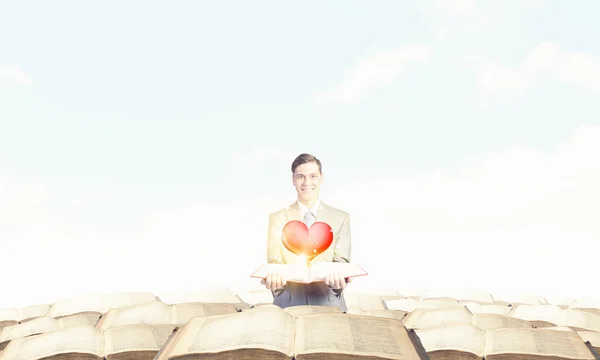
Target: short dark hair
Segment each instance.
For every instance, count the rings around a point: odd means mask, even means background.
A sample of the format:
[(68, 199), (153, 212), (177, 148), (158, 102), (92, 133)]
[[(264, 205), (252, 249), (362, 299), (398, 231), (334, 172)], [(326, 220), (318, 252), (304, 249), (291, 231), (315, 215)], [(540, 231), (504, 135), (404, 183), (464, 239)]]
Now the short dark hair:
[(293, 174), (294, 173), (297, 167), (304, 164), (312, 162), (314, 162), (318, 164), (320, 174), (322, 171), (322, 165), (320, 160), (313, 155), (305, 153), (303, 153), (296, 157), (291, 166), (291, 170)]

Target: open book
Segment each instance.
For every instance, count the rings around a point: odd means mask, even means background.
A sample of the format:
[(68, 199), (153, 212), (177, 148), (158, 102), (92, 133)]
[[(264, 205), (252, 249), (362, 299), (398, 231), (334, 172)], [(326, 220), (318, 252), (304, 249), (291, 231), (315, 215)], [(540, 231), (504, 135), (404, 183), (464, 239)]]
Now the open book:
[(0, 330), (4, 327), (17, 324), (20, 322), (25, 322), (32, 319), (43, 316), (47, 313), (50, 307), (50, 304), (44, 304), (40, 305), (35, 305), (29, 306), (22, 308), (10, 308), (0, 309)]
[(41, 316), (22, 323), (19, 323), (5, 327), (0, 330), (0, 350), (4, 349), (10, 341), (17, 339), (26, 337), (72, 326), (79, 325), (86, 325), (95, 326), (100, 316), (96, 314), (91, 314), (81, 313), (75, 315), (67, 316), (57, 319), (47, 316)]
[(294, 282), (309, 283), (319, 281), (323, 281), (326, 276), (334, 272), (339, 272), (345, 278), (349, 278), (367, 275), (367, 272), (360, 266), (356, 264), (350, 263), (330, 262), (321, 261), (312, 263), (308, 266), (305, 264), (280, 264), (274, 263), (264, 264), (251, 275), (251, 277), (265, 279), (269, 273), (278, 273), (284, 276), (287, 281)]
[(187, 303), (168, 305), (161, 301), (152, 301), (150, 302), (124, 307), (114, 308), (110, 310), (97, 322), (96, 327), (102, 330), (129, 325), (147, 324), (160, 325), (183, 325), (191, 318), (197, 316), (202, 316), (221, 315), (238, 312), (237, 308), (232, 303)]
[(276, 306), (262, 306), (233, 314), (205, 317), (194, 317), (175, 332), (162, 348), (154, 360), (229, 359), (249, 359), (288, 360), (346, 359), (357, 358), (407, 360), (420, 360), (424, 351), (420, 345), (398, 319), (381, 318), (341, 313), (327, 312), (295, 316)]
[(505, 360), (542, 360), (546, 359), (561, 360), (596, 360), (593, 354), (579, 335), (575, 332), (560, 331), (551, 329), (522, 327), (514, 328), (498, 328), (485, 331), (473, 324), (463, 323), (453, 323), (416, 331), (421, 343), (427, 352), (431, 360), (468, 359)]
[(67, 359), (90, 360), (101, 360), (105, 358), (109, 360), (152, 360), (174, 331), (176, 325), (130, 325), (113, 328), (103, 331), (91, 325), (76, 325), (18, 339), (12, 340), (0, 354), (0, 360), (11, 360), (15, 359), (26, 360), (62, 360)]

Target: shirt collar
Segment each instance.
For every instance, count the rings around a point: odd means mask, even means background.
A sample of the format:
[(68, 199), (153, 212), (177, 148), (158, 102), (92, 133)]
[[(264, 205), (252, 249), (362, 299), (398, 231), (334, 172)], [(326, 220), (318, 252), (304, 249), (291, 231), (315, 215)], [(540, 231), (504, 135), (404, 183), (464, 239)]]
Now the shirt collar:
[[(299, 201), (297, 201), (300, 211), (302, 218), (309, 210), (309, 208), (305, 205), (303, 204)], [(316, 203), (316, 204), (311, 207), (310, 209), (313, 215), (316, 217), (317, 215), (318, 210), (321, 203), (321, 202), (320, 198)]]

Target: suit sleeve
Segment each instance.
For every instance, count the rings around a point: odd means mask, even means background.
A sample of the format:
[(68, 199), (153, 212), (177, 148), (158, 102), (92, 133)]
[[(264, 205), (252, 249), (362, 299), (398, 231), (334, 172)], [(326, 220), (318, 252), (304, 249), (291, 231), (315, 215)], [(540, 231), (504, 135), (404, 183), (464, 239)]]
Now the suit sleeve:
[(342, 262), (347, 263), (351, 262), (351, 238), (350, 221), (349, 214), (346, 214), (339, 231), (337, 240), (336, 240), (333, 257), (333, 262)]
[(281, 251), (281, 229), (278, 228), (278, 222), (276, 221), (275, 214), (271, 214), (269, 217), (268, 238), (267, 241), (267, 263), (277, 263), (284, 264), (283, 257)]

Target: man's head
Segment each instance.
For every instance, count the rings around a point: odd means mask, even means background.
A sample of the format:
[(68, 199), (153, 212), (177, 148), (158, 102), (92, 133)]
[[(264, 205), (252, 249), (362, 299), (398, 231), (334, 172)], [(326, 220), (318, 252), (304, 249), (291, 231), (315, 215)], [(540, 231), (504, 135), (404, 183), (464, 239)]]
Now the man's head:
[(322, 171), (321, 161), (312, 155), (304, 153), (298, 156), (293, 162), (291, 167), (292, 173), (293, 184), (296, 189), (298, 196), (298, 200), (310, 207), (316, 202), (319, 197), (320, 188), (324, 178)]

